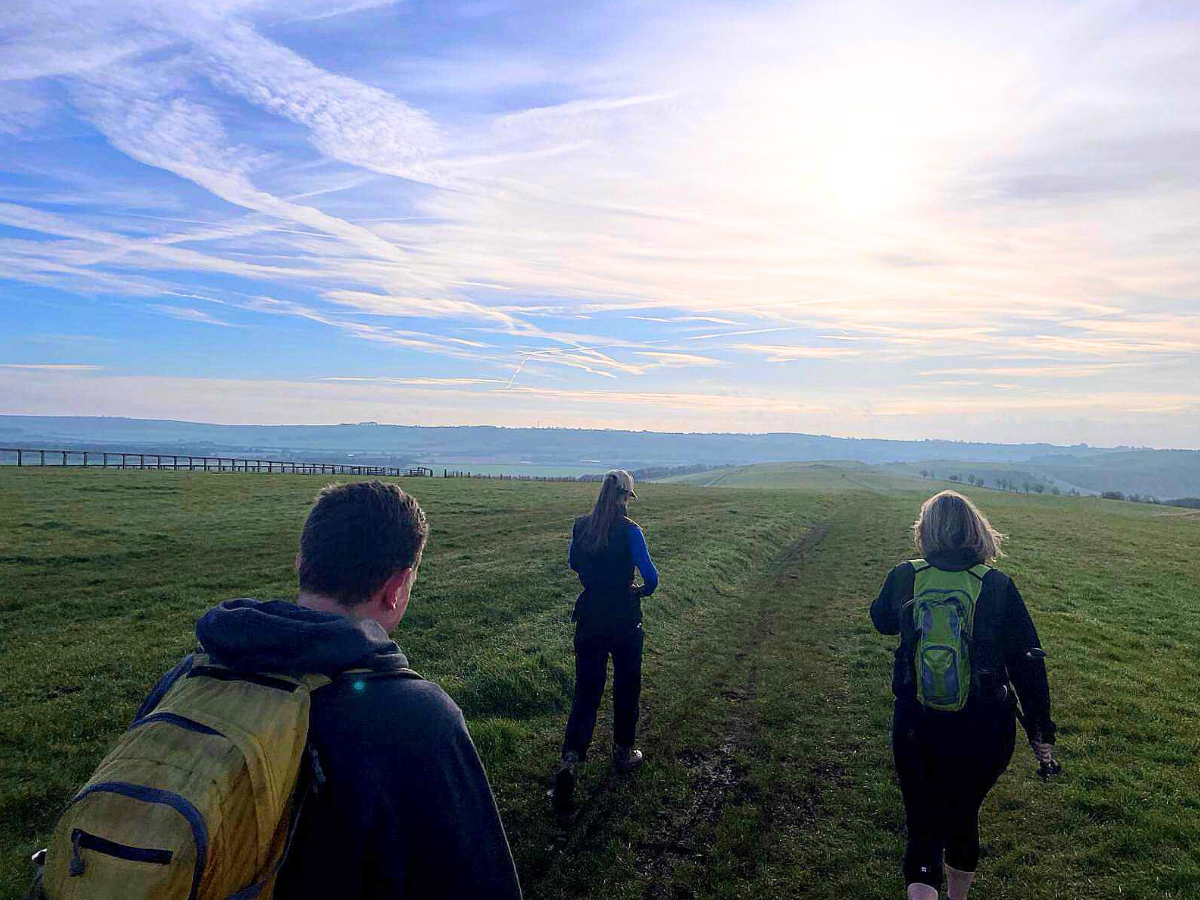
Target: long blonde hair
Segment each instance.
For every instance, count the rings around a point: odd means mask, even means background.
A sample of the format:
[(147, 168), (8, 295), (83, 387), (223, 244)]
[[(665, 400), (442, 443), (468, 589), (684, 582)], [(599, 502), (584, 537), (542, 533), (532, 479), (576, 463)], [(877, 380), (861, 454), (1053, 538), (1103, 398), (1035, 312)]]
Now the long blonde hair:
[(972, 552), (980, 563), (988, 563), (1002, 556), (1001, 544), (1005, 536), (998, 532), (970, 500), (956, 491), (944, 490), (922, 503), (920, 514), (913, 525), (913, 538), (916, 549), (924, 557), (941, 554)]

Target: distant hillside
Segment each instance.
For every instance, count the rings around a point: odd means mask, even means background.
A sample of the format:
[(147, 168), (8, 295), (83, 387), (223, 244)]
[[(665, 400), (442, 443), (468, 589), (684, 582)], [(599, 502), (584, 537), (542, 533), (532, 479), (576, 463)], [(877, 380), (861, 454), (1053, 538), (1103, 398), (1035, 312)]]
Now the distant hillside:
[(429, 464), (462, 468), (552, 466), (561, 474), (603, 471), (607, 466), (663, 472), (670, 467), (725, 467), (812, 460), (891, 466), (893, 475), (917, 478), (924, 467), (939, 476), (977, 474), (991, 486), (999, 476), (1089, 493), (1119, 491), (1163, 498), (1200, 495), (1200, 451), (957, 442), (940, 440), (904, 441), (841, 438), (801, 434), (664, 433), (608, 430), (505, 428), (487, 426), (425, 427), (366, 423), (308, 426), (220, 425), (174, 421), (95, 417), (0, 416), (0, 446), (87, 448), (306, 459), (367, 461), (388, 465)]
[[(983, 487), (997, 489), (1003, 481), (1021, 491), (1026, 483), (1040, 487), (1045, 492), (1096, 494), (1087, 484), (1139, 485), (1135, 487), (1104, 487), (1104, 491), (1119, 491), (1128, 496), (1164, 498), (1171, 495), (1157, 489), (1180, 481), (1200, 486), (1200, 474), (1184, 465), (1190, 459), (1154, 456), (1143, 457), (1140, 468), (1129, 466), (1115, 472), (1098, 469), (1106, 455), (1098, 458), (1096, 470), (1081, 464), (1071, 467), (1068, 473), (1078, 480), (1071, 482), (1053, 477), (1038, 463), (977, 463), (946, 460), (876, 466), (843, 462), (803, 462), (716, 468), (694, 473), (671, 476), (658, 480), (707, 486), (813, 489), (864, 489), (868, 490), (937, 489), (956, 479), (969, 491), (968, 475), (983, 480)], [(1186, 506), (1194, 502), (1187, 499), (1173, 502)], [(1173, 461), (1179, 468), (1169, 468)]]
[(445, 460), (528, 460), (533, 462), (596, 461), (632, 468), (700, 464), (721, 465), (820, 459), (878, 463), (944, 459), (1018, 461), (1060, 452), (1084, 456), (1108, 451), (1081, 446), (1068, 448), (1045, 444), (998, 444), (943, 441), (902, 441), (840, 438), (801, 434), (666, 433), (606, 430), (506, 428), (486, 426), (424, 427), (367, 423), (311, 426), (218, 425), (177, 421), (98, 417), (0, 416), (0, 443), (179, 444), (205, 443), (222, 448), (284, 448), (387, 452), (391, 454)]
[(886, 468), (899, 474), (918, 475), (923, 468), (942, 480), (956, 474), (965, 479), (969, 475), (983, 478), (987, 486), (995, 487), (998, 479), (1005, 478), (1020, 485), (1027, 481), (1066, 491), (1074, 489), (1089, 495), (1113, 491), (1162, 499), (1191, 495), (1200, 491), (1200, 452), (1171, 450), (1127, 450), (1095, 453), (1087, 456), (1060, 454), (1041, 456), (1023, 462), (1005, 463), (940, 459), (917, 463), (894, 464)]
[(1126, 493), (1150, 494), (1159, 498), (1186, 496), (1200, 492), (1200, 453), (1193, 451), (1167, 450), (1133, 450), (1124, 452), (1108, 453), (1082, 458), (1073, 455), (1045, 457), (1033, 461), (1033, 470), (1096, 492), (1120, 490)]

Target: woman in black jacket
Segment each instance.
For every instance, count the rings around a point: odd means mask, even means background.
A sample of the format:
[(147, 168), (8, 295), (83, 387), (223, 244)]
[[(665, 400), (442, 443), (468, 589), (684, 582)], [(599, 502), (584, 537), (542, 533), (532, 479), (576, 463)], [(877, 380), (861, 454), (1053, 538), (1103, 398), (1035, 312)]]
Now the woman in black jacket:
[[(574, 521), (568, 564), (578, 573), (583, 589), (574, 608), (576, 671), (574, 698), (564, 737), (562, 757), (552, 794), (557, 808), (566, 808), (573, 792), (578, 764), (586, 758), (605, 684), (609, 655), (613, 661), (614, 746), (613, 765), (620, 772), (628, 772), (641, 764), (644, 754), (633, 746), (638, 718), (643, 640), (641, 598), (653, 593), (659, 580), (640, 527), (627, 516), (628, 501), (635, 498), (632, 475), (623, 469), (607, 472), (593, 512)], [(641, 572), (643, 585), (634, 586), (634, 568)]]
[[(902, 636), (895, 657), (892, 688), (895, 695), (892, 746), (906, 812), (908, 836), (903, 868), (910, 900), (937, 900), (944, 872), (949, 900), (966, 900), (979, 856), (978, 812), (985, 797), (1011, 761), (1015, 744), (1016, 699), (1020, 698), (1026, 734), (1037, 761), (1050, 767), (1056, 727), (1050, 717), (1049, 689), (1038, 636), (1022, 597), (1010, 577), (987, 565), (999, 557), (1002, 537), (966, 497), (946, 490), (925, 501), (914, 527), (914, 544), (924, 559), (900, 564), (891, 571), (870, 610), (875, 627), (883, 634)], [(966, 624), (963, 644), (970, 671), (969, 685), (961, 686), (966, 705), (955, 711), (953, 702), (936, 709), (922, 701), (957, 686), (957, 671), (934, 646), (926, 664), (916, 658), (917, 642), (934, 627), (932, 619), (913, 600), (919, 577), (922, 596), (929, 585), (937, 595), (939, 583), (966, 585), (966, 595), (975, 594), (974, 604), (956, 608)]]

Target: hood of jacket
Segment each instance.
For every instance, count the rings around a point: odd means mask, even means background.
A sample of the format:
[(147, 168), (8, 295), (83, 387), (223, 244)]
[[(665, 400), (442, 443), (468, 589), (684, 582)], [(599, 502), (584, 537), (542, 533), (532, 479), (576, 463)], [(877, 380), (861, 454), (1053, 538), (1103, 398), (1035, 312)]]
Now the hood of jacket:
[(926, 561), (931, 565), (941, 570), (954, 572), (967, 570), (983, 562), (974, 551), (963, 549), (952, 551), (932, 554), (926, 557)]
[(203, 650), (221, 664), (241, 671), (272, 672), (295, 675), (312, 674), (334, 675), (347, 669), (364, 668), (388, 670), (408, 667), (405, 655), (378, 622), (307, 609), (288, 601), (261, 601), (249, 598), (226, 600), (209, 611), (196, 624), (196, 635)]

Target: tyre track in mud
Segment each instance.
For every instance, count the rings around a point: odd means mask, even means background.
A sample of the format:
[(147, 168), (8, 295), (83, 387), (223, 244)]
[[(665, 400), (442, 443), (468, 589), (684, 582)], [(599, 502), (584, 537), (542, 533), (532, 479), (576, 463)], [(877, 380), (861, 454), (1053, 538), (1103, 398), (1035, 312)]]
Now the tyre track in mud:
[(691, 773), (691, 792), (686, 806), (662, 808), (655, 817), (651, 836), (636, 847), (636, 863), (648, 900), (672, 900), (692, 896), (690, 889), (675, 884), (675, 870), (682, 865), (705, 866), (712, 851), (712, 836), (728, 803), (751, 798), (758, 790), (745, 781), (746, 768), (738, 759), (739, 754), (753, 753), (752, 739), (760, 726), (757, 704), (762, 644), (775, 634), (779, 623), (779, 607), (775, 601), (801, 574), (809, 552), (823, 540), (829, 529), (823, 522), (810, 528), (772, 563), (764, 577), (750, 588), (758, 604), (758, 614), (745, 642), (734, 657), (738, 665), (729, 675), (713, 683), (713, 692), (727, 703), (727, 711), (715, 746), (682, 749), (676, 759)]

